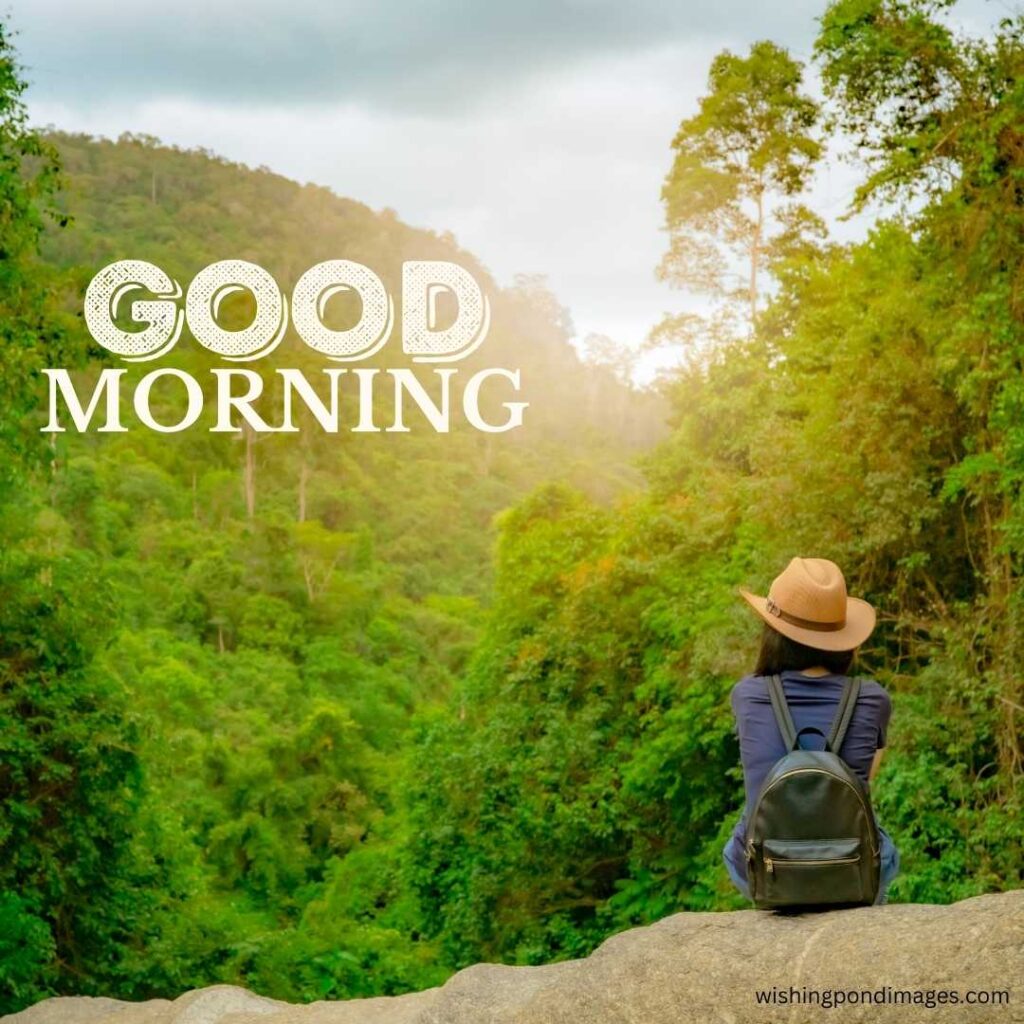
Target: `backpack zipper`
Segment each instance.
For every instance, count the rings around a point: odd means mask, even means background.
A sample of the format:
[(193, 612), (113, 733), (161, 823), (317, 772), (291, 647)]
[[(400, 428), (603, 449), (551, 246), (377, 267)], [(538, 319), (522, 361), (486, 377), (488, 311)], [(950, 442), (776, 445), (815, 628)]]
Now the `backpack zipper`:
[(777, 858), (765, 857), (764, 862), (766, 870), (769, 874), (773, 874), (776, 863), (787, 865), (810, 866), (845, 864), (851, 864), (859, 862), (861, 856), (857, 855), (852, 857), (808, 860), (789, 858)]

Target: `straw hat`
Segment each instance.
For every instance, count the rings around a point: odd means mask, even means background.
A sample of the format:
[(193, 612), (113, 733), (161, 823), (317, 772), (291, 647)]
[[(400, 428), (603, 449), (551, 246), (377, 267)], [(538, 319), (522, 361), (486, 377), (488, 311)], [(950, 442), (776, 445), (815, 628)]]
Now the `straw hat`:
[(874, 609), (866, 601), (848, 596), (844, 577), (837, 565), (826, 559), (794, 557), (781, 574), (774, 579), (767, 597), (757, 596), (741, 587), (740, 594), (766, 623), (780, 633), (804, 645), (821, 650), (840, 651), (852, 650), (864, 642), (874, 629), (876, 618)]

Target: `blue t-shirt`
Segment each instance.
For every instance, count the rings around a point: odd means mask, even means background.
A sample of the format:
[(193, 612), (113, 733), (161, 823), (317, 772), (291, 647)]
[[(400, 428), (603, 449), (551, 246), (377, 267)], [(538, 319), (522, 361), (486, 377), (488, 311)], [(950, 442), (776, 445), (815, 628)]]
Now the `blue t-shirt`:
[[(735, 719), (744, 776), (746, 806), (733, 832), (742, 845), (747, 810), (753, 806), (768, 771), (787, 751), (774, 716), (766, 677), (747, 676), (734, 686), (731, 695), (731, 703)], [(874, 680), (862, 679), (858, 699), (839, 753), (842, 758), (866, 784), (875, 752), (886, 745), (886, 735), (891, 713), (891, 702), (886, 690)], [(786, 671), (781, 674), (783, 688), (796, 730), (812, 725), (828, 736), (847, 677), (831, 674), (812, 676), (795, 671)], [(800, 742), (803, 747), (820, 749), (824, 744), (822, 738), (813, 733), (802, 736)]]

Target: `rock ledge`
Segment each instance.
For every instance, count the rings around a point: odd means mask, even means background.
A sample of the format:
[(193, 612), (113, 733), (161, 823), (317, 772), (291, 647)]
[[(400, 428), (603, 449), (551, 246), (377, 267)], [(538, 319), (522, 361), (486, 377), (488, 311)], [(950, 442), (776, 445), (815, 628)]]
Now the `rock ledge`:
[[(1024, 890), (972, 898), (953, 905), (892, 905), (787, 917), (757, 911), (676, 914), (655, 924), (614, 935), (588, 958), (538, 967), (479, 964), (457, 973), (442, 987), (402, 996), (292, 1006), (227, 985), (191, 991), (176, 999), (131, 1003), (102, 998), (66, 997), (48, 999), (20, 1013), (1, 1018), (7, 1024), (620, 1024), (743, 1024), (833, 1022), (931, 1022), (1024, 1022)], [(922, 992), (911, 1004), (861, 1003), (834, 1008), (798, 1002), (770, 1005), (758, 1004), (756, 990), (881, 992), (887, 986), (894, 991)], [(967, 991), (1008, 991), (1010, 1002), (964, 1005)], [(961, 1003), (927, 1006), (923, 1001), (940, 990), (956, 992)]]

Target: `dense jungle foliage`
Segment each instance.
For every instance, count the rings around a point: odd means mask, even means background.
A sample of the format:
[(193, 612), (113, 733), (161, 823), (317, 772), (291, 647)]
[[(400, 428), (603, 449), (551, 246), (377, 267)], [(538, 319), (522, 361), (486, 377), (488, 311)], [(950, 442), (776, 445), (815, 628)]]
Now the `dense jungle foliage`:
[[(710, 315), (667, 318), (651, 343), (682, 346), (683, 360), (654, 396), (628, 387), (618, 361), (580, 361), (565, 313), (537, 280), (501, 290), (456, 243), (317, 188), (133, 135), (114, 142), (32, 130), (8, 26), (0, 37), (0, 991), (0, 1013), (57, 991), (144, 998), (223, 980), (292, 1001), (390, 993), (426, 986), (479, 959), (532, 963), (586, 953), (611, 932), (681, 909), (738, 908), (719, 857), (743, 799), (727, 694), (752, 661), (757, 629), (734, 596), (739, 583), (762, 588), (794, 553), (833, 557), (880, 613), (880, 627), (858, 659), (894, 696), (890, 749), (873, 790), (877, 811), (903, 854), (891, 900), (943, 902), (1022, 885), (1024, 589), (1024, 22), (1006, 20), (987, 40), (956, 37), (936, 0), (836, 0), (823, 15), (815, 53), (825, 101), (810, 97), (800, 64), (772, 42), (716, 58), (699, 111), (679, 125), (663, 193), (669, 244), (661, 274), (713, 299)], [(185, 283), (209, 261), (250, 258), (289, 284), (314, 261), (341, 256), (369, 264), (393, 287), (403, 258), (455, 258), (485, 282), (494, 305), (492, 334), (472, 364), (521, 367), (530, 408), (522, 431), (346, 435), (44, 433), (43, 366), (74, 366), (83, 381), (111, 362), (86, 335), (80, 314), (84, 285), (110, 259), (145, 258)], [(851, 142), (865, 172), (853, 208), (876, 212), (865, 241), (838, 245), (804, 196), (835, 135)], [(173, 359), (200, 374), (208, 364), (184, 341)], [(319, 365), (290, 338), (288, 365)], [(388, 346), (373, 364), (395, 365)]]

